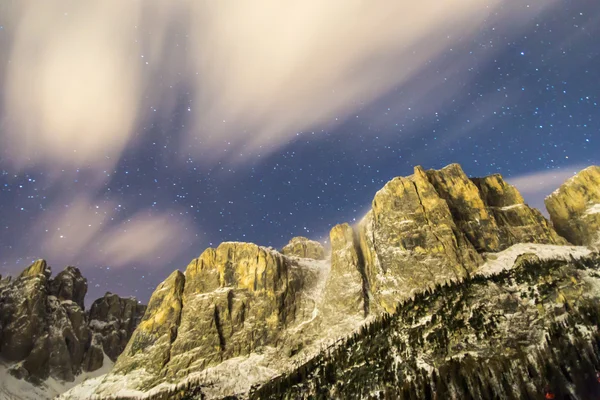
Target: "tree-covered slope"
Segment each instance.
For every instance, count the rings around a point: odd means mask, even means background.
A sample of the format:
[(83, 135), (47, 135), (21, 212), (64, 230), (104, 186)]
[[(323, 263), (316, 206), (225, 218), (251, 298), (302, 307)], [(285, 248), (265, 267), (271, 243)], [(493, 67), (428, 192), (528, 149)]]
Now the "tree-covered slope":
[(599, 398), (600, 388), (595, 372), (600, 366), (600, 336), (597, 329), (600, 319), (600, 277), (598, 273), (600, 258), (595, 255), (581, 260), (524, 260), (515, 268), (489, 277), (475, 276), (456, 283), (440, 285), (400, 304), (394, 314), (387, 314), (365, 326), (338, 346), (323, 350), (319, 355), (293, 371), (272, 380), (251, 392), (251, 399), (340, 398), (411, 399), (539, 399), (549, 390), (558, 398), (586, 399)]

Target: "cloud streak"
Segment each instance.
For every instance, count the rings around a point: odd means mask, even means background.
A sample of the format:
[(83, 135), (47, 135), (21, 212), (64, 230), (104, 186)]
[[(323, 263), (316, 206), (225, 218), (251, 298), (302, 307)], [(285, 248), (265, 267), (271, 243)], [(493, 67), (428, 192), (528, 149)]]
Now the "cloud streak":
[(547, 215), (547, 211), (544, 204), (544, 199), (550, 194), (557, 189), (568, 179), (588, 166), (586, 165), (577, 164), (566, 167), (549, 170), (530, 173), (507, 178), (507, 182), (515, 186), (520, 192), (528, 203), (532, 206), (540, 210)]
[[(249, 155), (273, 151), (295, 139), (297, 132), (340, 121), (393, 88), (407, 82), (431, 60), (471, 34), (493, 13), (501, 0), (475, 0), (370, 2), (358, 0), (284, 2), (273, 0), (244, 1), (122, 1), (112, 0), (85, 2), (65, 0), (50, 3), (24, 0), (3, 5), (3, 20), (9, 40), (0, 49), (5, 56), (3, 124), (2, 143), (11, 162), (18, 167), (37, 165), (59, 169), (74, 167), (102, 170), (113, 166), (125, 150), (144, 140), (143, 127), (151, 119), (173, 123), (173, 113), (178, 111), (183, 148), (209, 162), (224, 158), (245, 160)], [(182, 108), (182, 91), (186, 102)]]
[(196, 231), (186, 219), (181, 217), (175, 209), (161, 212), (145, 209), (129, 215), (125, 207), (114, 202), (99, 202), (84, 193), (65, 203), (57, 199), (32, 228), (28, 235), (29, 239), (27, 247), (30, 253), (38, 254), (56, 264), (65, 264), (107, 266), (116, 268), (138, 266), (145, 270), (155, 270), (163, 268), (178, 257), (194, 240)]

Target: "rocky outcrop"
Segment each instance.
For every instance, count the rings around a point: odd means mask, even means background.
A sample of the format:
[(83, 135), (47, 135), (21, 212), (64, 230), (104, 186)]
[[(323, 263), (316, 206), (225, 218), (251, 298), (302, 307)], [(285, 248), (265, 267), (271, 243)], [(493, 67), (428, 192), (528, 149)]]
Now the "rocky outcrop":
[(331, 271), (326, 283), (323, 303), (324, 307), (334, 309), (344, 315), (358, 315), (367, 314), (369, 309), (369, 302), (367, 283), (364, 274), (364, 262), (352, 227), (347, 224), (341, 224), (334, 227), (330, 232), (331, 254)]
[(568, 180), (556, 191), (545, 199), (545, 203), (556, 231), (570, 242), (577, 245), (600, 246), (600, 166), (590, 166)]
[(116, 365), (114, 373), (124, 373), (141, 366), (155, 375), (148, 377), (147, 384), (165, 374), (169, 376), (181, 376), (193, 371), (198, 371), (232, 357), (249, 354), (258, 348), (276, 343), (282, 330), (295, 319), (296, 307), (296, 294), (301, 284), (288, 261), (280, 254), (272, 250), (248, 243), (223, 243), (216, 249), (209, 248), (189, 264), (184, 275), (177, 271), (157, 288), (150, 301), (145, 316)]
[[(49, 279), (51, 271), (44, 260), (38, 260), (22, 272), (16, 280), (2, 290), (0, 294), (0, 313), (2, 320), (2, 342), (0, 348), (0, 353), (3, 358), (14, 363), (11, 368), (13, 375), (35, 381), (43, 380), (50, 376), (61, 380), (72, 381), (77, 373), (81, 372), (81, 365), (89, 336), (84, 312), (80, 306), (70, 299), (58, 299), (54, 290), (62, 285)], [(68, 281), (70, 277), (78, 280), (81, 276), (78, 270), (72, 269), (58, 275), (60, 282)], [(66, 290), (60, 292), (66, 295)]]
[[(110, 395), (116, 389), (110, 382), (120, 382), (123, 375), (135, 373), (136, 381), (128, 381), (126, 389), (145, 391), (157, 385), (180, 380), (192, 374), (213, 369), (255, 353), (263, 354), (260, 367), (255, 364), (251, 367), (271, 371), (275, 368), (286, 368), (292, 365), (293, 358), (318, 351), (318, 341), (323, 339), (321, 332), (349, 332), (364, 319), (364, 311), (361, 276), (356, 265), (354, 270), (346, 267), (341, 259), (334, 262), (336, 270), (330, 274), (327, 261), (294, 256), (288, 257), (272, 249), (249, 243), (227, 242), (215, 248), (207, 249), (187, 266), (185, 274), (176, 271), (159, 286), (153, 294), (144, 317), (108, 378), (96, 388), (95, 395)], [(346, 225), (350, 240), (349, 245), (355, 259), (359, 258), (357, 249), (352, 242), (352, 229)], [(337, 241), (333, 232), (336, 254), (342, 255), (343, 240)], [(324, 293), (326, 280), (329, 284), (331, 303)], [(326, 279), (329, 275), (341, 277), (336, 281)], [(348, 293), (349, 297), (340, 296), (338, 289)], [(213, 379), (223, 379), (223, 373), (217, 373)], [(350, 281), (343, 279), (351, 275)]]
[[(104, 357), (101, 340), (99, 350), (94, 348), (93, 331), (88, 323), (89, 319), (84, 309), (84, 299), (87, 289), (87, 281), (78, 269), (70, 266), (51, 279), (51, 270), (44, 260), (38, 260), (26, 268), (15, 280), (4, 280), (0, 286), (0, 357), (8, 363), (12, 375), (37, 383), (50, 377), (64, 381), (73, 381), (76, 375), (84, 371), (92, 371), (101, 367)], [(136, 322), (132, 322), (128, 330), (133, 331)], [(122, 339), (127, 342), (128, 336)]]
[(50, 294), (56, 297), (61, 301), (67, 300), (74, 301), (82, 310), (84, 307), (84, 299), (87, 292), (87, 281), (76, 267), (68, 266), (55, 277), (50, 283)]
[(291, 256), (295, 256), (303, 258), (309, 258), (319, 260), (325, 259), (325, 251), (323, 245), (317, 241), (311, 240), (305, 237), (295, 237), (282, 249), (281, 253), (285, 255)]
[(2, 328), (0, 346), (0, 355), (5, 359), (12, 362), (25, 360), (33, 351), (37, 341), (44, 335), (44, 325), (41, 321), (45, 321), (47, 313), (46, 302), (48, 295), (47, 285), (50, 272), (44, 260), (38, 260), (28, 267), (10, 284), (4, 287), (0, 295), (0, 324)]
[(43, 277), (46, 279), (50, 278), (51, 270), (48, 266), (45, 260), (40, 259), (35, 261), (29, 266), (24, 270), (21, 273), (18, 277), (19, 279), (23, 278), (34, 277)]
[(440, 170), (427, 170), (427, 176), (441, 198), (446, 201), (458, 229), (463, 232), (478, 252), (496, 252), (501, 250), (501, 241), (498, 235), (498, 227), (495, 219), (486, 206), (478, 188), (467, 176), (458, 164), (452, 164)]
[(131, 338), (124, 351), (115, 364), (114, 371), (125, 373), (137, 368), (142, 368), (150, 372), (158, 373), (170, 358), (171, 346), (177, 336), (181, 317), (182, 301), (185, 279), (184, 275), (179, 271), (174, 271), (167, 279), (158, 286), (152, 295), (143, 318)]
[(103, 297), (96, 300), (91, 306), (89, 313), (89, 325), (92, 335), (97, 336), (96, 342), (100, 344), (100, 348), (112, 361), (116, 361), (118, 357), (125, 348), (135, 329), (139, 324), (146, 310), (146, 306), (141, 304), (134, 298), (123, 298), (111, 293), (106, 293)]
[(540, 212), (527, 206), (516, 188), (506, 183), (499, 174), (470, 180), (458, 164), (452, 164), (442, 169), (425, 171), (417, 166), (412, 176), (395, 178), (376, 194), (371, 209), (359, 224), (359, 243), (365, 266), (366, 285), (374, 301), (370, 303), (370, 308), (379, 306), (390, 312), (396, 307), (396, 303), (414, 292), (438, 283), (465, 277), (483, 262), (482, 253), (499, 252), (517, 243), (568, 244), (565, 240), (557, 234)]
[(296, 282), (292, 278), (288, 264), (279, 253), (248, 243), (223, 243), (216, 249), (208, 249), (186, 268), (186, 285), (183, 298), (184, 306), (178, 338), (173, 344), (172, 355), (168, 368), (174, 373), (190, 368), (197, 369), (231, 357), (248, 354), (257, 348), (275, 342), (282, 328), (294, 319)]
[(505, 182), (501, 175), (496, 174), (481, 178), (469, 179), (458, 164), (452, 164), (440, 170), (427, 170), (427, 176), (436, 189), (437, 193), (447, 202), (457, 227), (463, 232), (478, 252), (498, 252), (518, 243), (563, 244), (567, 244), (565, 240), (558, 235), (539, 211), (526, 205), (523, 198), (515, 187)]
[(503, 250), (515, 244), (522, 243), (532, 243), (564, 245), (568, 244), (565, 239), (559, 236), (539, 210), (532, 208), (525, 204), (524, 200), (516, 188), (504, 181), (501, 175), (495, 174), (484, 178), (474, 178), (473, 181), (478, 187), (485, 205), (495, 219), (498, 229), (499, 250)]

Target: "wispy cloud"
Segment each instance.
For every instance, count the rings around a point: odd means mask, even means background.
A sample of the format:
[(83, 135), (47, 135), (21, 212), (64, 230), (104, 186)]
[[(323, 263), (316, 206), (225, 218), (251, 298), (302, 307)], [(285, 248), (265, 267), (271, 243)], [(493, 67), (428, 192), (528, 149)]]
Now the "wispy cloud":
[[(58, 265), (107, 266), (115, 268), (137, 266), (144, 271), (163, 268), (180, 255), (194, 241), (196, 230), (188, 220), (175, 210), (159, 211), (145, 209), (129, 214), (126, 205), (113, 202), (99, 202), (84, 193), (71, 200), (60, 199), (55, 202), (32, 227), (20, 245), (20, 250), (27, 249), (27, 254), (36, 254)], [(19, 258), (22, 253), (14, 255)]]
[(515, 186), (521, 193), (526, 201), (532, 206), (539, 209), (545, 214), (547, 213), (544, 203), (544, 199), (561, 185), (565, 181), (583, 169), (588, 165), (575, 164), (570, 166), (548, 170), (540, 171), (506, 178), (507, 182)]
[[(241, 159), (256, 153), (268, 153), (293, 140), (297, 132), (341, 120), (394, 87), (407, 82), (428, 62), (460, 41), (466, 40), (495, 10), (501, 0), (400, 1), (380, 2), (349, 0), (282, 2), (274, 0), (210, 1), (107, 1), (86, 2), (67, 0), (52, 2), (25, 0), (1, 5), (6, 40), (1, 45), (4, 94), (2, 145), (7, 159), (19, 166), (40, 165), (60, 169), (75, 167), (103, 170), (115, 164), (124, 150), (143, 139), (143, 125), (151, 118), (169, 122), (184, 93), (187, 101), (180, 117), (185, 151), (200, 154), (206, 163), (220, 158)], [(429, 88), (421, 97), (430, 98)], [(436, 93), (436, 99), (449, 94)], [(504, 10), (512, 9), (505, 1)]]

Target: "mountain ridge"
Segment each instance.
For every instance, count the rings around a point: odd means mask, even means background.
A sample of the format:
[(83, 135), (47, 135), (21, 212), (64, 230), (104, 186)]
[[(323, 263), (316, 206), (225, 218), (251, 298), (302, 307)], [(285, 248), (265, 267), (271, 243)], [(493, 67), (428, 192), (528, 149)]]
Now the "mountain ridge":
[[(313, 356), (326, 341), (345, 336), (372, 318), (394, 311), (399, 301), (447, 282), (464, 279), (478, 271), (488, 256), (520, 243), (544, 244), (565, 247), (568, 243), (538, 211), (526, 205), (521, 195), (498, 174), (483, 178), (468, 178), (456, 163), (439, 170), (425, 170), (417, 166), (412, 176), (394, 178), (375, 195), (371, 209), (358, 225), (339, 225), (330, 230), (331, 258), (324, 260), (312, 260), (302, 257), (308, 255), (320, 258), (320, 249), (307, 251), (305, 238), (292, 239), (283, 254), (251, 243), (225, 242), (215, 249), (208, 249), (189, 265), (183, 277), (182, 317), (168, 348), (175, 349), (174, 357), (155, 365), (142, 352), (138, 365), (150, 363), (146, 368), (121, 369), (118, 365), (128, 365), (134, 354), (126, 351), (120, 356), (116, 367), (92, 392), (99, 397), (127, 395), (143, 397), (145, 393), (157, 393), (187, 376), (218, 369), (232, 360), (259, 355), (260, 360), (250, 368), (274, 376), (290, 368), (299, 360)], [(219, 391), (218, 385), (228, 386), (227, 382), (213, 383), (213, 397), (235, 394), (241, 389)], [(143, 336), (157, 340), (159, 334), (148, 329)], [(322, 289), (315, 281), (317, 275), (326, 280)], [(322, 273), (324, 262), (329, 262), (329, 271)], [(197, 281), (195, 270), (201, 271), (203, 278)], [(148, 368), (157, 368), (150, 374)], [(137, 375), (135, 379), (124, 378)]]
[[(90, 347), (97, 349), (95, 359), (106, 353), (116, 362), (109, 374), (87, 380), (62, 395), (61, 399), (216, 398), (256, 394), (256, 385), (266, 384), (319, 355), (322, 349), (356, 334), (367, 324), (387, 318), (409, 299), (479, 276), (491, 280), (513, 268), (563, 256), (588, 257), (594, 247), (594, 236), (600, 228), (588, 214), (600, 205), (595, 186), (600, 180), (599, 167), (591, 167), (569, 181), (556, 192), (568, 198), (578, 195), (578, 204), (555, 201), (549, 209), (552, 222), (526, 204), (519, 192), (498, 174), (480, 178), (469, 178), (458, 164), (451, 164), (438, 171), (415, 167), (413, 176), (394, 178), (375, 194), (370, 211), (356, 225), (340, 224), (331, 229), (329, 255), (320, 243), (304, 237), (294, 238), (280, 250), (243, 242), (225, 242), (214, 248), (209, 248), (189, 263), (184, 273), (176, 270), (156, 288), (143, 315), (139, 313), (135, 323), (130, 315), (122, 321), (102, 322), (113, 310), (126, 308), (126, 301), (115, 296), (98, 299), (95, 323), (87, 323), (87, 334), (93, 337)], [(81, 283), (71, 270), (64, 270), (65, 284), (48, 285), (55, 292), (82, 309)], [(566, 213), (576, 217), (576, 228), (586, 233), (588, 247), (572, 246), (559, 234), (574, 225), (570, 218), (558, 218)], [(49, 279), (45, 264), (34, 263), (17, 279)]]

